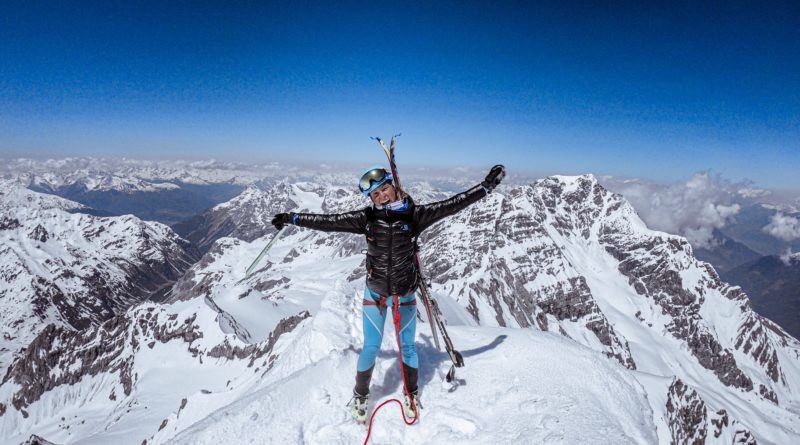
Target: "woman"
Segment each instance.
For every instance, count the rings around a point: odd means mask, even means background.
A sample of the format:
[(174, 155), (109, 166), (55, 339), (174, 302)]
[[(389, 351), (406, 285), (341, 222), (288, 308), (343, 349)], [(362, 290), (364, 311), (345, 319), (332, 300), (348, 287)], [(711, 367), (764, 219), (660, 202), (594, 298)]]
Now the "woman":
[(382, 338), (387, 313), (389, 313), (393, 297), (398, 296), (401, 329), (399, 335), (401, 344), (404, 380), (407, 391), (404, 404), (407, 417), (415, 417), (414, 406), (419, 407), (418, 388), (418, 359), (414, 345), (416, 321), (416, 290), (419, 278), (416, 262), (416, 240), (419, 234), (434, 223), (465, 208), (490, 193), (501, 181), (505, 173), (503, 165), (495, 165), (483, 182), (446, 200), (424, 205), (415, 205), (412, 199), (395, 188), (392, 175), (381, 167), (373, 167), (364, 172), (359, 182), (359, 190), (372, 201), (372, 205), (361, 210), (337, 214), (279, 213), (273, 218), (272, 223), (279, 230), (287, 224), (330, 232), (346, 232), (364, 234), (368, 245), (366, 263), (367, 272), (363, 311), (364, 344), (358, 360), (352, 415), (356, 421), (365, 422), (367, 417), (369, 385)]

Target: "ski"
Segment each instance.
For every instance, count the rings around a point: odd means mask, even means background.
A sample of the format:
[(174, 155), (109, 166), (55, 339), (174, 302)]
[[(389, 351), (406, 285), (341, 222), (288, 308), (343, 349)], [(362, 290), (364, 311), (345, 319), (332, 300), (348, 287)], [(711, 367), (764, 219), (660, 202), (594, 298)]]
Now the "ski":
[[(437, 326), (445, 344), (445, 348), (452, 362), (452, 364), (446, 376), (446, 381), (449, 383), (453, 381), (455, 377), (455, 367), (464, 367), (464, 362), (462, 354), (454, 348), (453, 344), (446, 329), (444, 317), (439, 307), (436, 299), (429, 294), (428, 287), (423, 276), (421, 276), (420, 291), (424, 298), (432, 308), (433, 316), (433, 322), (431, 322), (432, 330), (434, 326)], [(438, 345), (437, 339), (437, 349), (441, 351)]]
[[(436, 330), (440, 333), (445, 344), (445, 349), (453, 363), (445, 377), (448, 383), (453, 381), (455, 377), (455, 367), (464, 367), (464, 362), (463, 357), (460, 352), (455, 349), (447, 331), (444, 317), (435, 298), (429, 292), (428, 287), (418, 252), (416, 252), (415, 257), (420, 282), (419, 287), (422, 301), (425, 308), (428, 320), (437, 350), (442, 351)], [(379, 137), (373, 137), (378, 143), (384, 151), (387, 157), (396, 188), (401, 195), (401, 199), (408, 195), (402, 188), (396, 166), (394, 152), (396, 143), (396, 139), (400, 134), (392, 136), (389, 146)]]
[(396, 189), (400, 192), (401, 196), (399, 197), (403, 198), (408, 195), (403, 189), (400, 182), (396, 167), (394, 155), (394, 151), (396, 143), (396, 138), (402, 134), (397, 134), (392, 136), (389, 146), (387, 147), (386, 143), (379, 137), (373, 137), (372, 139), (377, 141), (378, 143), (384, 151), (386, 155), (390, 165), (390, 169), (393, 177)]

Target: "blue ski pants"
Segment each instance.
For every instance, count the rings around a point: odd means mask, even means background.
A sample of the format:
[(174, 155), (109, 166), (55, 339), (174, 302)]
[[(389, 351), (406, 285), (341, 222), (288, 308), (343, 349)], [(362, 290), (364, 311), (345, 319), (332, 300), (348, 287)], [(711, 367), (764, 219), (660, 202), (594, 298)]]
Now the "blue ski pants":
[[(363, 304), (363, 320), (364, 344), (358, 360), (357, 368), (359, 372), (368, 370), (374, 366), (382, 341), (385, 323), (387, 316), (393, 321), (393, 296), (388, 296), (385, 301), (386, 307)], [(398, 298), (400, 317), (400, 344), (404, 364), (413, 368), (418, 368), (418, 359), (414, 344), (416, 327), (416, 305), (401, 305), (413, 301), (416, 297), (415, 292)], [(380, 295), (365, 287), (365, 301), (380, 302)]]

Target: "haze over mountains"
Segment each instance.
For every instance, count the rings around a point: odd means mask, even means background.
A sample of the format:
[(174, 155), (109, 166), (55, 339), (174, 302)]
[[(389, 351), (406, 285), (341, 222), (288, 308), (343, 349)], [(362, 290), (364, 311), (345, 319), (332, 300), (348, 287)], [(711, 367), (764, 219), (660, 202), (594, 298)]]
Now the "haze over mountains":
[[(2, 270), (9, 289), (0, 296), (0, 310), (29, 310), (4, 324), (3, 378), (0, 387), (1, 440), (16, 444), (35, 435), (57, 443), (124, 443), (299, 442), (352, 443), (363, 439), (366, 431), (348, 421), (345, 408), (360, 340), (359, 300), (363, 287), (363, 237), (292, 229), (251, 278), (244, 280), (244, 270), (275, 230), (267, 222), (276, 211), (344, 212), (367, 204), (352, 188), (352, 175), (270, 166), (252, 167), (186, 164), (164, 168), (127, 164), (98, 168), (94, 159), (39, 163), (21, 162), (4, 172), (1, 238), (3, 242)], [(426, 322), (417, 337), (422, 361), (423, 423), (408, 430), (383, 412), (374, 440), (404, 443), (490, 443), (504, 438), (537, 441), (555, 437), (566, 443), (733, 443), (791, 443), (800, 440), (800, 345), (786, 330), (761, 315), (756, 299), (725, 281), (725, 271), (736, 271), (731, 279), (749, 276), (740, 269), (758, 270), (761, 278), (779, 269), (778, 279), (747, 279), (753, 291), (775, 295), (774, 283), (797, 283), (796, 257), (755, 267), (767, 246), (791, 247), (794, 240), (769, 241), (757, 235), (779, 215), (793, 219), (792, 209), (744, 201), (716, 203), (706, 225), (682, 224), (700, 244), (709, 228), (703, 248), (714, 267), (698, 260), (700, 250), (682, 237), (649, 229), (634, 199), (611, 192), (591, 175), (510, 181), (480, 203), (432, 227), (421, 239), (421, 255), (467, 365), (452, 386), (440, 381), (445, 358), (433, 348)], [(479, 180), (478, 172), (449, 181), (445, 175), (407, 182), (417, 202), (435, 201)], [(397, 366), (389, 350), (376, 371), (374, 397), (389, 397), (399, 392)], [(94, 216), (145, 202), (154, 203), (149, 211), (174, 227), (129, 216)], [(202, 194), (212, 204), (187, 217), (195, 204), (170, 213), (169, 201)], [(93, 202), (98, 208), (56, 197), (53, 193)], [(66, 175), (75, 162), (93, 166)], [(791, 290), (782, 301), (792, 302)]]

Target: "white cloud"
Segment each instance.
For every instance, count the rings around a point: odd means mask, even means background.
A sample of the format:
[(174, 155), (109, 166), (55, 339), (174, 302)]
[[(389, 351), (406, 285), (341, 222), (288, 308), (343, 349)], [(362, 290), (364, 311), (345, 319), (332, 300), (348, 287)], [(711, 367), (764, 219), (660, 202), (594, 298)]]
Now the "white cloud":
[(763, 231), (775, 237), (785, 241), (791, 241), (800, 238), (800, 221), (798, 218), (784, 214), (780, 212), (773, 215), (771, 222), (766, 226), (762, 228)]
[(791, 249), (787, 249), (784, 254), (779, 256), (780, 260), (787, 266), (792, 266), (794, 262), (800, 262), (800, 252), (796, 253), (791, 253)]
[(721, 179), (718, 175), (713, 176), (706, 172), (699, 172), (685, 183), (666, 186), (641, 181), (623, 180), (612, 180), (606, 183), (610, 189), (625, 196), (632, 204), (641, 217), (650, 228), (684, 236), (697, 248), (712, 248), (716, 241), (713, 235), (714, 229), (722, 228), (741, 210), (741, 206), (733, 201), (735, 193), (741, 188)]
[(770, 196), (773, 193), (769, 190), (761, 189), (750, 187), (743, 187), (736, 192), (743, 198), (750, 198), (750, 199)]

